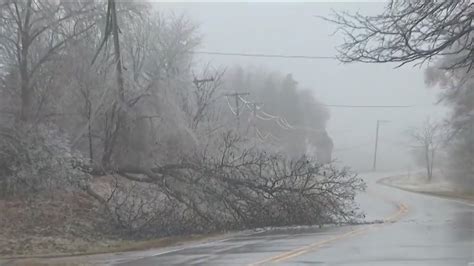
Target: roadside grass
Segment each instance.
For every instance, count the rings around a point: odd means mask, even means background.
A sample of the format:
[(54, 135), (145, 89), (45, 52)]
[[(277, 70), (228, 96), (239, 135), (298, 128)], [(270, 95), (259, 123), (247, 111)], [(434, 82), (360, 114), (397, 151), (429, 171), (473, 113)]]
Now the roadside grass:
[(144, 251), (168, 247), (173, 247), (205, 240), (216, 240), (223, 236), (223, 234), (216, 234), (178, 236), (176, 237), (166, 237), (157, 239), (136, 241), (126, 240), (122, 241), (118, 241), (108, 247), (98, 246), (92, 246), (87, 250), (82, 252), (70, 253), (32, 254), (17, 256), (8, 256), (0, 257), (0, 266), (7, 262), (7, 265), (18, 266), (33, 266), (60, 265), (71, 266), (94, 265), (100, 265), (89, 262), (84, 262), (84, 256), (101, 255), (106, 255), (137, 251)]
[(440, 191), (436, 192), (428, 191), (423, 191), (411, 190), (414, 192), (442, 197), (449, 198), (453, 198), (465, 200), (469, 201), (474, 202), (474, 194), (473, 192), (459, 191)]
[(107, 247), (101, 246), (91, 246), (89, 249), (77, 252), (65, 253), (34, 254), (15, 256), (0, 256), (0, 259), (11, 259), (34, 258), (46, 258), (67, 257), (91, 255), (122, 252), (136, 251), (140, 251), (180, 245), (216, 237), (219, 234), (211, 234), (207, 235), (192, 235), (172, 237), (167, 237), (149, 240), (140, 240), (136, 241), (128, 240), (118, 241)]
[(457, 199), (464, 200), (474, 203), (474, 192), (468, 191), (464, 191), (453, 187), (451, 188), (444, 187), (440, 189), (433, 189), (433, 184), (426, 182), (426, 178), (419, 176), (418, 179), (419, 182), (414, 187), (412, 182), (403, 182), (408, 176), (402, 175), (400, 176), (392, 176), (383, 178), (377, 181), (377, 183), (392, 187), (411, 192), (453, 199)]

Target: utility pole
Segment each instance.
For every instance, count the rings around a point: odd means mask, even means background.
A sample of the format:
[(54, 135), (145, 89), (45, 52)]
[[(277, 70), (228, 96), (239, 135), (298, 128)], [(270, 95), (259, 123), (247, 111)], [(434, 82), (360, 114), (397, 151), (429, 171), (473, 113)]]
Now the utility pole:
[(256, 129), (257, 113), (258, 108), (264, 104), (260, 102), (252, 102), (248, 104), (252, 106), (253, 118), (253, 124), (254, 130), (256, 133)]
[(240, 104), (239, 97), (248, 95), (251, 93), (245, 92), (234, 92), (236, 93), (223, 94), (228, 97), (233, 97), (235, 98), (236, 112), (237, 124), (237, 128), (240, 128), (240, 120), (239, 115), (240, 117)]
[(252, 110), (254, 118), (256, 118), (258, 108), (262, 105), (264, 104), (260, 102), (252, 102), (248, 104), (252, 106)]
[(377, 120), (376, 127), (375, 145), (374, 153), (373, 164), (373, 171), (377, 170), (376, 169), (377, 156), (378, 146), (379, 128), (381, 123), (388, 122), (390, 122), (387, 120)]

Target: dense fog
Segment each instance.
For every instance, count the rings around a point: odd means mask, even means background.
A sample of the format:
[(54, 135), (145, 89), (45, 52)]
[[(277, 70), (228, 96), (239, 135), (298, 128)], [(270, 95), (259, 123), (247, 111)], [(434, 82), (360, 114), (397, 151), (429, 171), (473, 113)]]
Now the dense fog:
[[(470, 198), (474, 182), (474, 97), (472, 21), (472, 4), (468, 1), (402, 1), (367, 3), (168, 3), (148, 1), (84, 0), (0, 0), (0, 228), (0, 240), (0, 255), (40, 254), (54, 252), (97, 252), (113, 244), (167, 237), (202, 235), (269, 227), (304, 226), (347, 226), (394, 222), (395, 218), (367, 220), (358, 197), (376, 181), (366, 177), (384, 172), (401, 175), (419, 189), (448, 189), (444, 191), (416, 191), (452, 197)], [(398, 215), (406, 214), (408, 207), (397, 202)]]

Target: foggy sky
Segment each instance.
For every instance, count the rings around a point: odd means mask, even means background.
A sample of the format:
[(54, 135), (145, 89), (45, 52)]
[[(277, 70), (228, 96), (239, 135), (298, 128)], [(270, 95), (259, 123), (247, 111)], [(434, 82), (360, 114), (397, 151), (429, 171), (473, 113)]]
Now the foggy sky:
[[(255, 66), (284, 73), (292, 73), (302, 88), (310, 88), (318, 99), (325, 104), (370, 105), (416, 105), (412, 108), (396, 109), (330, 108), (331, 117), (328, 126), (328, 131), (335, 144), (334, 157), (344, 164), (363, 171), (372, 168), (376, 119), (390, 120), (392, 122), (381, 125), (379, 147), (378, 168), (382, 170), (406, 170), (415, 168), (409, 150), (406, 130), (422, 122), (428, 115), (435, 119), (442, 119), (447, 111), (441, 106), (435, 106), (437, 90), (425, 87), (422, 67), (406, 66), (395, 69), (395, 64), (343, 64), (333, 60), (318, 60), (236, 57), (232, 56), (198, 55), (196, 60), (203, 63), (210, 62), (217, 66)], [(329, 15), (332, 9), (337, 10), (358, 11), (363, 14), (375, 14), (383, 9), (383, 3), (370, 3), (158, 3), (154, 5), (160, 11), (186, 15), (201, 26), (199, 30), (203, 38), (200, 50), (218, 52), (279, 54), (292, 55), (336, 56), (335, 46), (341, 41), (337, 35), (331, 36), (335, 29), (333, 25), (316, 17)]]

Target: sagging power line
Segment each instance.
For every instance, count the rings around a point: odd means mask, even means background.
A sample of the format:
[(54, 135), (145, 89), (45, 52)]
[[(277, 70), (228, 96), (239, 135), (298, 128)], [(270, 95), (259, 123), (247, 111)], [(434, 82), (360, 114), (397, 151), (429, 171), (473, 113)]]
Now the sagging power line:
[(204, 51), (192, 51), (189, 53), (198, 54), (216, 55), (223, 56), (232, 56), (253, 57), (275, 58), (295, 59), (299, 59), (320, 60), (320, 59), (327, 60), (336, 60), (338, 59), (334, 56), (321, 56), (299, 55), (289, 55), (277, 54), (255, 53), (248, 53), (226, 52)]
[[(233, 92), (235, 93), (230, 93), (224, 94), (226, 97), (228, 105), (232, 112), (236, 117), (237, 121), (237, 128), (241, 127), (240, 126), (240, 105), (239, 98), (242, 99), (241, 95), (248, 95), (251, 93), (245, 92)], [(230, 97), (234, 97), (235, 99), (235, 111), (232, 110), (231, 105), (228, 99)]]
[[(265, 121), (274, 121), (278, 126), (284, 130), (299, 130), (312, 132), (320, 134), (322, 133), (326, 133), (326, 130), (318, 129), (311, 128), (303, 126), (296, 126), (292, 125), (288, 122), (286, 118), (276, 115), (270, 114), (262, 110), (263, 103), (250, 102), (241, 96), (251, 95), (247, 92), (241, 93), (236, 92), (234, 93), (229, 93), (225, 94), (228, 106), (233, 115), (237, 117), (237, 126), (240, 127), (240, 116), (242, 113), (240, 107), (241, 107), (240, 102), (252, 112), (254, 120), (259, 119)], [(235, 110), (229, 100), (229, 97), (235, 97)], [(256, 129), (256, 121), (254, 121), (254, 126)], [(264, 135), (260, 134), (259, 138)]]
[(321, 104), (324, 106), (330, 107), (349, 108), (408, 108), (415, 107), (415, 105), (351, 105), (333, 104)]

